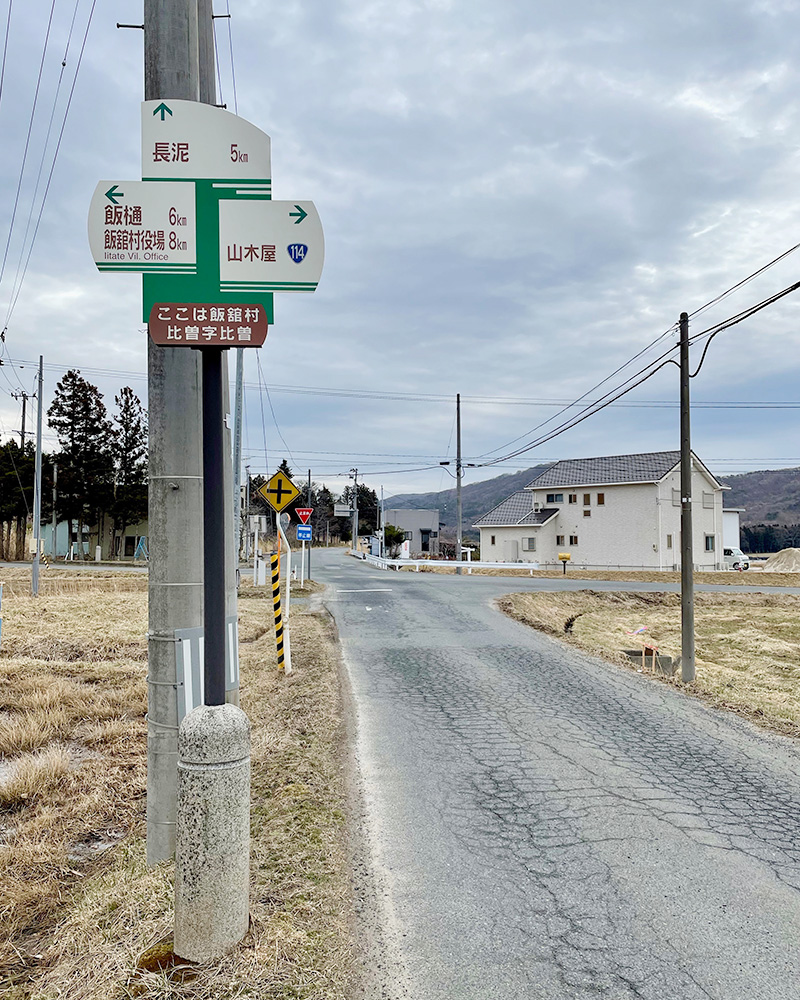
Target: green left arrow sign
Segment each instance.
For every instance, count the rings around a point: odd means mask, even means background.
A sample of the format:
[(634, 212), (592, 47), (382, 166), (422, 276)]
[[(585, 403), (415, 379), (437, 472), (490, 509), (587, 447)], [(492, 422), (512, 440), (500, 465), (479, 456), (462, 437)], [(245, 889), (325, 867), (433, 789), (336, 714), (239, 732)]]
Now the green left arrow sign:
[(124, 198), (124, 193), (118, 190), (118, 185), (114, 184), (105, 194), (105, 197), (115, 205), (119, 204), (117, 199)]

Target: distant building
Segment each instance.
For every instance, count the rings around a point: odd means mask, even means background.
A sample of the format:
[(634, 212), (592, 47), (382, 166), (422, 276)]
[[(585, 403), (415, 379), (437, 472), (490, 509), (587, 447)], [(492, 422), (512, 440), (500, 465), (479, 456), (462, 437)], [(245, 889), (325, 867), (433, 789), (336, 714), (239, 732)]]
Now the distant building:
[(740, 514), (744, 512), (746, 508), (728, 508), (723, 510), (723, 544), (725, 548), (740, 548)]
[[(537, 563), (542, 566), (559, 566), (558, 553), (569, 553), (571, 567), (677, 569), (680, 565), (680, 522), (681, 508), (679, 451), (671, 451), (567, 460), (556, 463), (528, 485), (473, 522), (481, 534), (481, 561)], [(692, 455), (693, 561), (697, 569), (723, 569), (723, 491), (728, 488), (719, 482), (696, 455)]]
[(439, 553), (439, 509), (427, 509), (422, 510), (408, 509), (387, 509), (384, 513), (384, 524), (390, 524), (404, 531), (406, 541), (408, 541), (410, 558), (418, 558), (427, 556), (436, 557)]

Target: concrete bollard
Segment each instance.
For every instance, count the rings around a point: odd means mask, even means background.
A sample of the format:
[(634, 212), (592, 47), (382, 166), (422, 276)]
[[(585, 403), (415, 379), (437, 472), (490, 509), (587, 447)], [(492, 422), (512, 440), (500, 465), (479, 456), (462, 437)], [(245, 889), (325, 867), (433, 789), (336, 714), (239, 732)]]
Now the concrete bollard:
[(200, 706), (186, 716), (181, 724), (178, 740), (174, 953), (192, 963), (214, 960), (231, 950), (244, 936), (248, 929), (249, 915), (250, 759), (250, 723), (244, 712), (229, 703), (221, 706)]

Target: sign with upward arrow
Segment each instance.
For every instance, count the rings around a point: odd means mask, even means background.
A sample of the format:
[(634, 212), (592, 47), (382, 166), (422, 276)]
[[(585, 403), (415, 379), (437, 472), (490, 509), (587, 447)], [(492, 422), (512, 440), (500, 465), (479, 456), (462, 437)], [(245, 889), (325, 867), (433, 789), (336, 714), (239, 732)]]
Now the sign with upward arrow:
[[(273, 322), (272, 291), (315, 291), (325, 258), (321, 224), (313, 202), (272, 202), (270, 138), (253, 124), (220, 108), (196, 102), (151, 100), (142, 103), (142, 181), (106, 182), (98, 186), (90, 206), (89, 233), (93, 256), (100, 270), (143, 272), (143, 319), (149, 324), (154, 308), (170, 305), (175, 316), (178, 309), (206, 305), (217, 315), (245, 315), (248, 306), (262, 307), (256, 326), (263, 331)], [(256, 344), (255, 326), (242, 320), (232, 336), (245, 338), (250, 325), (251, 343)], [(221, 339), (231, 339), (228, 318), (218, 332)], [(165, 336), (176, 341), (176, 323), (169, 323)], [(193, 338), (196, 323), (188, 323)], [(212, 334), (203, 327), (199, 335)]]

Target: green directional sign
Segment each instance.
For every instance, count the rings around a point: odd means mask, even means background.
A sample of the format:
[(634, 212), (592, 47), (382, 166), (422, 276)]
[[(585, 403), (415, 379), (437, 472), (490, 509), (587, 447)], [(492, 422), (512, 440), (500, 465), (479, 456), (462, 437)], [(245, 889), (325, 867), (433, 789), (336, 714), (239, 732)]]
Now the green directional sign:
[(95, 191), (89, 213), (89, 239), (98, 269), (143, 274), (143, 319), (147, 322), (155, 305), (163, 303), (262, 305), (269, 323), (273, 324), (273, 291), (314, 291), (320, 278), (324, 254), (322, 229), (312, 202), (272, 202), (270, 137), (250, 123), (222, 109), (195, 102), (155, 100), (142, 103), (142, 181), (101, 182)]

